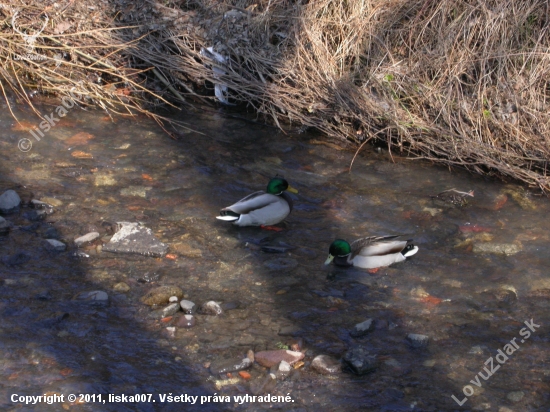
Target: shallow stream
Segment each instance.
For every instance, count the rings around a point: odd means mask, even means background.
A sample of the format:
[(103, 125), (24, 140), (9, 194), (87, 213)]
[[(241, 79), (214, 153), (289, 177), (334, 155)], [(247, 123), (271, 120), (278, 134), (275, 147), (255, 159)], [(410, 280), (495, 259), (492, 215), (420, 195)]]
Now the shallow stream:
[[(53, 212), (44, 218), (27, 206), (4, 216), (13, 226), (8, 234), (0, 237), (0, 406), (7, 411), (22, 407), (11, 396), (54, 394), (66, 396), (61, 404), (23, 405), (23, 410), (50, 411), (64, 410), (154, 411), (159, 410), (420, 411), (464, 410), (511, 411), (548, 411), (550, 407), (550, 269), (548, 202), (514, 184), (506, 184), (412, 160), (370, 147), (357, 157), (349, 174), (353, 151), (338, 150), (311, 134), (286, 135), (274, 129), (214, 113), (184, 113), (178, 118), (195, 131), (180, 129), (177, 141), (168, 137), (155, 123), (143, 117), (110, 119), (103, 113), (74, 108), (37, 142), (28, 132), (40, 123), (30, 111), (17, 104), (20, 124), (15, 123), (4, 102), (0, 118), (0, 193), (13, 188), (24, 202), (40, 200), (53, 206)], [(295, 208), (278, 232), (256, 228), (239, 228), (214, 219), (220, 209), (265, 186), (278, 173), (300, 192), (292, 196)], [(413, 239), (420, 251), (403, 263), (373, 271), (323, 265), (334, 238), (352, 240), (369, 235), (404, 234)], [(256, 352), (289, 347), (300, 349), (306, 357), (286, 375), (266, 384), (270, 371), (256, 363), (244, 374), (211, 374), (212, 366)], [(117, 222), (140, 222), (170, 247), (168, 256), (162, 258), (104, 252), (101, 247), (110, 239)], [(199, 306), (211, 300), (221, 304), (222, 315), (195, 314), (196, 325), (182, 328), (182, 311), (160, 320), (157, 309), (140, 302), (151, 289), (166, 285), (179, 286), (186, 298)], [(363, 375), (353, 374), (342, 360), (350, 349), (361, 346), (377, 359), (377, 369)], [(342, 372), (321, 375), (311, 364), (316, 355), (327, 355), (343, 365)], [(451, 188), (475, 194), (465, 202), (430, 197)], [(110, 403), (108, 395), (153, 394), (144, 402)], [(236, 401), (235, 395), (284, 396), (290, 402)], [(351, 337), (354, 325), (373, 318), (374, 329), (363, 337)], [(88, 291), (106, 291), (108, 302), (90, 302), (75, 298)], [(196, 404), (161, 401), (161, 394), (198, 396)], [(96, 231), (101, 238), (77, 250), (74, 238)], [(67, 401), (68, 394), (102, 394), (103, 398), (81, 403)], [(60, 253), (45, 247), (45, 238), (59, 239), (68, 247)], [(427, 335), (427, 346), (414, 347), (409, 334)], [(25, 153), (18, 148), (19, 140), (28, 137), (34, 145)], [(42, 105), (42, 113), (51, 113), (56, 106)], [(497, 358), (498, 350), (509, 350), (509, 356)], [(515, 338), (517, 349), (503, 348)], [(519, 333), (531, 324), (530, 337)]]

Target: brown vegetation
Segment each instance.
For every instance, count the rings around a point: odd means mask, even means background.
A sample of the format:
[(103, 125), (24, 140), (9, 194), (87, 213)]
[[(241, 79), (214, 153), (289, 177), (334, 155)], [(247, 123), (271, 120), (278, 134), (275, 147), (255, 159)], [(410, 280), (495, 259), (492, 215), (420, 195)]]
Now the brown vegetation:
[[(98, 1), (36, 2), (17, 0), (0, 9), (4, 21), (0, 33), (0, 72), (6, 83), (30, 104), (29, 87), (65, 95), (72, 87), (85, 97), (84, 104), (95, 104), (109, 110), (129, 109), (149, 110), (154, 103), (206, 101), (205, 85), (220, 84), (226, 85), (232, 102), (245, 102), (283, 127), (287, 124), (317, 128), (330, 137), (359, 146), (371, 140), (384, 140), (392, 151), (451, 165), (460, 165), (480, 173), (513, 177), (548, 192), (550, 186), (547, 168), (550, 150), (550, 6), (546, 0), (354, 0), (326, 0), (294, 2), (290, 0), (230, 1), (199, 0), (181, 1)], [(19, 9), (16, 22), (30, 31), (40, 29), (47, 13), (49, 22), (34, 44), (35, 52), (47, 57), (45, 61), (15, 60), (13, 54), (24, 55), (30, 46), (12, 27), (13, 15)], [(228, 59), (223, 64), (200, 52), (208, 46)]]

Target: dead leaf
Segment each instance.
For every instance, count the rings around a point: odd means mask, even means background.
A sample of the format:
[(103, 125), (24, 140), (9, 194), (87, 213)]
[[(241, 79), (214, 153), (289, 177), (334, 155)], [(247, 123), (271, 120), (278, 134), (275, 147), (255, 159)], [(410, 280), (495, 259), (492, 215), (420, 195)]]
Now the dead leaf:
[(74, 135), (65, 141), (65, 144), (73, 146), (74, 145), (85, 145), (89, 142), (88, 141), (94, 138), (95, 138), (95, 136), (89, 133), (85, 132), (79, 132)]
[(63, 33), (71, 27), (72, 27), (72, 24), (66, 21), (64, 21), (59, 23), (58, 23), (54, 29), (54, 33), (57, 34), (61, 34)]
[(71, 153), (72, 157), (80, 159), (92, 159), (93, 157), (93, 155), (92, 154), (77, 150)]

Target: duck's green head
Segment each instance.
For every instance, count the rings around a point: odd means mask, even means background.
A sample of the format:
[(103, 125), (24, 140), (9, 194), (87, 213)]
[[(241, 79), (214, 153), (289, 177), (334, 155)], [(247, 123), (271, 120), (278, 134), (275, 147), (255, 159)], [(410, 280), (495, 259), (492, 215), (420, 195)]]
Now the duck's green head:
[(345, 257), (351, 253), (351, 248), (350, 244), (346, 241), (342, 239), (335, 239), (330, 246), (329, 251), (329, 255), (325, 263), (327, 265), (331, 263), (335, 257)]
[(268, 184), (266, 192), (270, 194), (276, 195), (280, 195), (284, 190), (294, 193), (298, 193), (297, 189), (292, 188), (284, 178), (280, 177), (276, 177), (271, 179)]

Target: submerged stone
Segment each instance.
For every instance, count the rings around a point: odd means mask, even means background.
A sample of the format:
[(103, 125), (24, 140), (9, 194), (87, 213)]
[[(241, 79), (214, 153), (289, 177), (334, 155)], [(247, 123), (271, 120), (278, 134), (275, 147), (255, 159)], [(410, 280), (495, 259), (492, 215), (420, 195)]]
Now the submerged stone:
[(427, 346), (429, 341), (429, 337), (427, 335), (417, 334), (412, 333), (408, 335), (407, 336), (407, 340), (412, 347), (414, 348), (418, 348)]
[(172, 303), (163, 309), (162, 310), (162, 315), (163, 319), (165, 317), (171, 316), (178, 312), (180, 308), (178, 303)]
[(176, 323), (176, 326), (184, 328), (189, 328), (193, 327), (196, 323), (196, 318), (192, 315), (188, 314), (184, 314), (186, 315), (181, 316)]
[(122, 293), (127, 292), (130, 290), (130, 286), (124, 282), (119, 282), (113, 286), (113, 290), (116, 292), (118, 292)]
[(43, 203), (45, 203), (54, 207), (58, 207), (62, 205), (64, 203), (60, 200), (55, 198), (49, 197), (42, 197), (40, 201)]
[(28, 210), (22, 214), (22, 217), (30, 221), (40, 221), (44, 219), (47, 215), (46, 211), (44, 210)]
[(476, 243), (473, 247), (473, 253), (488, 253), (495, 254), (512, 255), (517, 253), (521, 251), (521, 248), (517, 244), (511, 243), (507, 244), (503, 243), (502, 244), (496, 243)]
[(276, 386), (277, 382), (275, 374), (271, 373), (265, 377), (260, 378), (252, 382), (251, 381), (250, 390), (253, 395), (258, 395), (266, 393), (271, 393)]
[(91, 232), (87, 234), (79, 237), (74, 240), (74, 242), (77, 247), (81, 247), (87, 243), (91, 242), (99, 237), (101, 235), (97, 232)]
[(106, 304), (109, 299), (108, 295), (105, 291), (95, 290), (97, 291), (82, 292), (77, 295), (74, 299), (76, 300), (94, 304)]
[(368, 333), (373, 330), (375, 325), (373, 319), (370, 318), (360, 323), (355, 325), (353, 329), (350, 333), (351, 336), (356, 338), (364, 336)]
[(28, 254), (24, 252), (19, 252), (12, 255), (2, 257), (2, 263), (7, 266), (15, 266), (24, 264), (31, 260), (31, 256)]
[(311, 364), (312, 368), (321, 374), (335, 374), (341, 372), (341, 363), (337, 360), (327, 355), (317, 355), (313, 360)]
[(174, 315), (179, 309), (179, 305), (175, 303), (172, 303), (167, 306), (161, 309), (153, 310), (153, 311), (149, 313), (148, 317), (152, 319), (161, 319), (169, 317)]
[(210, 371), (213, 375), (234, 372), (242, 370), (247, 369), (252, 366), (253, 362), (247, 357), (243, 357), (245, 358), (235, 360), (235, 359), (226, 360), (215, 362), (210, 366)]
[(361, 346), (357, 346), (352, 348), (345, 353), (344, 360), (345, 364), (347, 365), (352, 372), (358, 375), (362, 375), (373, 371), (377, 368), (379, 363), (377, 355), (372, 354), (365, 348)]
[(54, 239), (46, 239), (46, 247), (49, 249), (57, 251), (63, 251), (66, 249), (66, 245), (62, 242), (58, 240)]
[(0, 216), (0, 235), (3, 235), (8, 234), (12, 225), (11, 222), (7, 221), (7, 220)]
[(183, 311), (183, 312), (187, 314), (191, 314), (195, 313), (197, 305), (191, 301), (187, 300), (181, 300), (180, 303), (181, 308)]
[(223, 313), (223, 309), (221, 307), (217, 302), (213, 301), (209, 301), (200, 307), (199, 312), (202, 314), (217, 316), (222, 314)]
[(289, 350), (282, 349), (280, 350), (265, 351), (255, 352), (255, 361), (261, 365), (267, 367), (271, 367), (278, 364), (282, 361), (285, 361), (291, 365), (303, 359), (305, 355), (303, 353)]
[(146, 304), (151, 306), (154, 305), (159, 305), (168, 304), (170, 297), (175, 296), (179, 298), (183, 297), (183, 292), (180, 287), (174, 286), (160, 286), (149, 291), (146, 295), (142, 297), (141, 301)]
[(512, 391), (514, 392), (509, 392), (507, 395), (507, 399), (508, 399), (513, 402), (518, 402), (522, 400), (524, 396), (524, 392), (522, 391)]
[(21, 200), (18, 194), (13, 190), (8, 190), (0, 195), (0, 212), (5, 213), (9, 213), (14, 211), (20, 204)]
[(135, 222), (118, 222), (119, 230), (113, 236), (109, 242), (103, 247), (103, 251), (118, 253), (133, 253), (147, 256), (162, 257), (167, 253), (168, 246), (156, 239), (152, 232), (152, 230)]
[(43, 212), (44, 214), (49, 215), (54, 213), (54, 207), (51, 205), (45, 202), (34, 199), (30, 201), (30, 206), (31, 206), (35, 209), (37, 209)]

